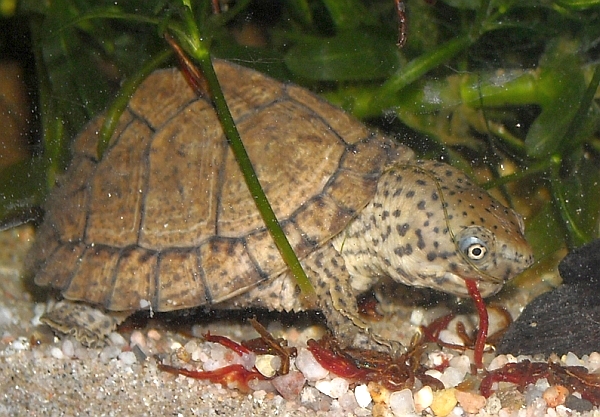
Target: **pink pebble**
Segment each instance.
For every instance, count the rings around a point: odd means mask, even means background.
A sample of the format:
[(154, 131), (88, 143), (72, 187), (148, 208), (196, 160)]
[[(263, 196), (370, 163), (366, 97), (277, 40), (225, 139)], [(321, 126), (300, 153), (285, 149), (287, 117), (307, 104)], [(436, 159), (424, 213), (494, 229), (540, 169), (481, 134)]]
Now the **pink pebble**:
[(293, 401), (297, 399), (305, 384), (306, 380), (304, 376), (301, 372), (296, 371), (292, 371), (285, 375), (280, 376), (273, 379), (272, 383), (275, 388), (283, 398), (289, 401)]

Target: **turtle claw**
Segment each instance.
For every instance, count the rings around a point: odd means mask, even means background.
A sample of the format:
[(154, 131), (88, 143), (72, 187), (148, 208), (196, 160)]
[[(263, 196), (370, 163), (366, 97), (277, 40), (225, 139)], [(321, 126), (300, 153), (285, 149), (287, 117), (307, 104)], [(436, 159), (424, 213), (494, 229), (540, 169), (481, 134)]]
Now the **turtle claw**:
[(109, 316), (99, 309), (85, 304), (64, 300), (47, 307), (47, 310), (40, 319), (41, 322), (48, 325), (54, 330), (61, 333), (71, 335), (85, 346), (92, 347), (100, 347), (105, 345), (107, 337), (130, 313), (111, 313)]

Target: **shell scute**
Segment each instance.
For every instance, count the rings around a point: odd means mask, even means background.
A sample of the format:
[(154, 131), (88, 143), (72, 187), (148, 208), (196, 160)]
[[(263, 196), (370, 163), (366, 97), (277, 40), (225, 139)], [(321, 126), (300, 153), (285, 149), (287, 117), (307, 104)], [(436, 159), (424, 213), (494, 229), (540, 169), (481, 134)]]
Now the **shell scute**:
[(85, 243), (90, 244), (99, 242), (105, 245), (122, 248), (137, 243), (142, 213), (142, 191), (145, 186), (147, 175), (147, 165), (139, 162), (139, 149), (147, 147), (152, 131), (144, 124), (139, 121), (133, 121), (118, 139), (118, 145), (110, 148), (95, 168), (95, 172), (90, 182), (90, 204), (87, 208), (88, 214), (87, 224), (85, 230)]
[(215, 238), (200, 247), (201, 266), (209, 299), (213, 304), (230, 298), (269, 278), (260, 272), (246, 249), (245, 243), (240, 239)]
[(370, 136), (370, 131), (361, 123), (348, 114), (341, 111), (337, 108), (311, 93), (307, 90), (297, 86), (288, 86), (287, 93), (293, 100), (313, 110), (318, 116), (327, 120), (327, 123), (346, 144), (352, 145)]
[(112, 287), (112, 290), (104, 306), (109, 310), (116, 311), (121, 311), (136, 310), (150, 304), (157, 291), (156, 286), (156, 278), (158, 275), (158, 253), (135, 246), (121, 250), (115, 274), (116, 278)]
[(187, 83), (177, 69), (169, 69), (153, 73), (137, 88), (128, 105), (129, 110), (139, 118), (147, 122), (151, 129), (157, 131), (169, 120), (180, 113), (189, 103), (197, 100), (197, 96)]
[(195, 249), (177, 250), (179, 249), (167, 250), (159, 255), (158, 265), (156, 301), (153, 304), (155, 309), (160, 312), (188, 308), (200, 305), (206, 304), (208, 297), (199, 266), (198, 251)]
[[(83, 245), (70, 243), (62, 244), (58, 244), (58, 239), (54, 250), (49, 250), (39, 255), (41, 259), (45, 258), (46, 260), (42, 267), (36, 275), (35, 279), (35, 283), (41, 286), (50, 285), (56, 288), (64, 288), (69, 284), (69, 280), (73, 273), (73, 270), (77, 265), (85, 247)], [(53, 239), (47, 239), (50, 241)]]
[(112, 288), (116, 264), (119, 258), (120, 249), (103, 245), (96, 245), (92, 247), (86, 247), (76, 263), (77, 266), (72, 274), (66, 289), (63, 293), (64, 298), (75, 300), (85, 300), (93, 304), (102, 305), (104, 304), (108, 295), (107, 289)]
[(209, 104), (203, 101), (193, 103), (175, 117), (153, 136), (147, 158), (148, 171), (148, 181), (143, 193), (143, 217), (140, 232), (139, 245), (149, 249), (160, 250), (170, 247), (195, 247), (215, 234), (219, 188), (220, 166), (228, 145), (223, 138), (219, 123)]

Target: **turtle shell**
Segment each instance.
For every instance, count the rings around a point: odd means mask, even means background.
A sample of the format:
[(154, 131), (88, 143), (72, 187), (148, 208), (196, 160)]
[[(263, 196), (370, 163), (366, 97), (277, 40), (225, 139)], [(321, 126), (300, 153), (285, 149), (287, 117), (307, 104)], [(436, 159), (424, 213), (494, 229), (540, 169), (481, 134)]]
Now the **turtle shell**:
[[(37, 284), (54, 286), (69, 300), (87, 302), (114, 311), (132, 311), (147, 308), (162, 312), (221, 302), (285, 272), (287, 268), (259, 214), (210, 102), (196, 95), (177, 68), (157, 71), (144, 81), (130, 101), (101, 161), (95, 152), (102, 116), (94, 120), (74, 141), (72, 163), (49, 197), (46, 216), (32, 254)], [(398, 146), (301, 87), (281, 83), (248, 69), (223, 61), (215, 61), (215, 69), (241, 136), (264, 190), (294, 250), (301, 259), (343, 230), (354, 216), (372, 199), (381, 173), (390, 162), (411, 157), (412, 151)]]

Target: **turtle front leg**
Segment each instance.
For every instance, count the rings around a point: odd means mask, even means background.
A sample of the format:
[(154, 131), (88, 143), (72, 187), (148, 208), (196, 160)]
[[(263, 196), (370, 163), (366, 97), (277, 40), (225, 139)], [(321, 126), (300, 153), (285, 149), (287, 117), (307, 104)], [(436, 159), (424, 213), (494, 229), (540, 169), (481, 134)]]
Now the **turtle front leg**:
[(329, 242), (324, 249), (315, 253), (303, 262), (304, 267), (310, 270), (310, 276), (319, 301), (319, 306), (327, 320), (328, 326), (341, 346), (345, 347), (350, 346), (381, 351), (404, 351), (399, 342), (385, 339), (377, 335), (370, 324), (360, 316), (357, 303), (358, 293), (350, 285), (351, 277), (345, 266), (344, 260)]
[(107, 336), (116, 329), (116, 326), (125, 320), (131, 314), (128, 312), (111, 312), (108, 314), (97, 308), (89, 305), (66, 300), (63, 300), (48, 307), (47, 310), (40, 319), (42, 323), (46, 324), (56, 331), (74, 336), (80, 342), (87, 347), (101, 346), (105, 345)]

